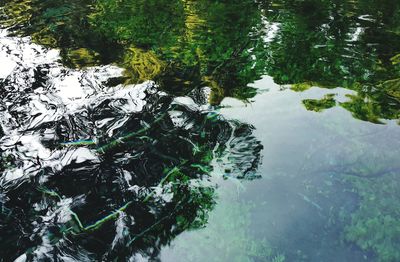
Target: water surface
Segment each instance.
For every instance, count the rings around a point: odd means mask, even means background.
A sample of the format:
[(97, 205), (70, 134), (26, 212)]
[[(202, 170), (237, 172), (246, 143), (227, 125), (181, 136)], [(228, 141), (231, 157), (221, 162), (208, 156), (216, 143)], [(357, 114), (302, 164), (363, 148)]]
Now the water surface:
[(400, 3), (389, 1), (329, 1), (171, 0), (123, 1), (107, 0), (4, 0), (0, 4), (0, 261), (344, 261), (400, 261), (400, 212), (398, 188), (400, 183)]

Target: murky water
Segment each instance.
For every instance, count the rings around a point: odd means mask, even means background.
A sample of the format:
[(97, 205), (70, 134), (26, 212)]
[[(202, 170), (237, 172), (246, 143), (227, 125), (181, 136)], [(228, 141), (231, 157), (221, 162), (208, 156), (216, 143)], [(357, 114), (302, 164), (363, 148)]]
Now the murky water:
[(2, 0), (0, 8), (0, 261), (364, 261), (400, 261), (400, 255), (400, 28), (400, 1), (302, 1), (128, 0)]

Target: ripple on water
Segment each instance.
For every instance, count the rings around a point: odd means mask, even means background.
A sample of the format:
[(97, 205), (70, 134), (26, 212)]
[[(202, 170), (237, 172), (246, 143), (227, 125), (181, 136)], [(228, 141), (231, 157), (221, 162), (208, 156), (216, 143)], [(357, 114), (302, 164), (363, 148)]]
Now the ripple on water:
[[(195, 103), (207, 96), (208, 89), (194, 92), (187, 97), (174, 98), (159, 90), (154, 82), (149, 81), (142, 84), (110, 87), (105, 84), (110, 78), (121, 76), (123, 70), (114, 66), (100, 66), (77, 70), (64, 67), (59, 61), (58, 51), (32, 44), (29, 37), (10, 37), (0, 31), (0, 55), (7, 63), (0, 68), (1, 103), (0, 122), (2, 133), (0, 140), (0, 154), (2, 155), (0, 185), (1, 222), (0, 227), (4, 240), (0, 254), (2, 258), (24, 261), (32, 258), (36, 260), (58, 259), (76, 261), (90, 261), (97, 259), (127, 258), (136, 253), (144, 257), (157, 257), (159, 249), (185, 229), (202, 227), (207, 221), (207, 214), (214, 206), (214, 185), (206, 179), (211, 170), (211, 159), (218, 159), (220, 171), (232, 177), (243, 178), (243, 174), (253, 174), (260, 160), (261, 145), (252, 135), (252, 127), (236, 121), (227, 121), (205, 105)], [(235, 161), (244, 163), (235, 166)]]

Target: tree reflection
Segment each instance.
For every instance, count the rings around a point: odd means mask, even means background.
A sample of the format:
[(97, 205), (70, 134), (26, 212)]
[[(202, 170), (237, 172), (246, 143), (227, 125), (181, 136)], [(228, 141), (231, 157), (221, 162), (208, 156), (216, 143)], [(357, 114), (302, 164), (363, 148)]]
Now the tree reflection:
[[(124, 78), (115, 79), (116, 83), (140, 83), (147, 80), (156, 80), (163, 89), (173, 94), (185, 94), (194, 88), (206, 85), (211, 87), (210, 103), (217, 105), (226, 95), (246, 101), (256, 94), (256, 90), (248, 86), (264, 74), (271, 75), (278, 84), (297, 84), (309, 83), (328, 88), (341, 86), (355, 91), (358, 98), (339, 105), (352, 112), (354, 117), (376, 123), (378, 119), (399, 119), (398, 75), (399, 65), (396, 58), (400, 51), (398, 45), (400, 40), (399, 29), (399, 4), (391, 1), (380, 2), (368, 0), (354, 2), (342, 1), (274, 1), (270, 2), (201, 0), (149, 1), (116, 0), (84, 1), (21, 1), (7, 0), (3, 9), (3, 25), (14, 26), (12, 31), (31, 36), (36, 42), (47, 46), (61, 48), (63, 61), (66, 65), (77, 68), (101, 64), (116, 63), (126, 69)], [(277, 35), (267, 44), (265, 38), (266, 21), (279, 24)], [(374, 116), (367, 116), (361, 108), (374, 106)]]
[[(124, 258), (138, 252), (150, 258), (156, 258), (160, 249), (182, 231), (202, 227), (207, 223), (208, 214), (215, 202), (215, 187), (206, 180), (212, 169), (211, 160), (222, 157), (226, 146), (236, 146), (229, 142), (232, 138), (253, 141), (247, 148), (252, 153), (243, 160), (237, 155), (236, 172), (242, 176), (256, 171), (262, 146), (251, 134), (251, 127), (240, 123), (227, 121), (211, 112), (204, 113), (175, 102), (169, 96), (147, 93), (145, 99), (147, 103), (144, 109), (124, 119), (124, 124), (118, 127), (123, 113), (114, 108), (119, 102), (122, 108), (125, 102), (120, 99), (106, 99), (92, 108), (85, 115), (81, 112), (50, 124), (58, 135), (57, 141), (45, 141), (49, 145), (63, 145), (52, 149), (55, 159), (19, 159), (17, 153), (22, 145), (9, 146), (3, 154), (16, 157), (8, 159), (9, 172), (14, 172), (26, 162), (36, 163), (35, 174), (30, 180), (7, 180), (7, 167), (3, 172), (2, 227), (2, 258), (12, 258), (24, 252), (38, 259), (57, 257), (66, 254), (77, 259), (75, 252), (87, 258), (105, 259)], [(79, 134), (98, 133), (98, 143), (83, 142), (85, 137)], [(34, 133), (38, 134), (49, 131), (49, 122), (37, 127)], [(93, 122), (99, 127), (95, 131), (78, 124)], [(66, 144), (73, 137), (78, 140)], [(59, 162), (62, 166), (55, 168), (54, 164)], [(241, 164), (245, 160), (250, 167)], [(107, 119), (113, 119), (100, 126)], [(66, 243), (74, 243), (73, 247)]]
[(250, 0), (225, 2), (205, 0), (199, 1), (162, 1), (102, 0), (94, 2), (90, 1), (32, 1), (17, 3), (27, 11), (21, 12), (15, 6), (15, 1), (8, 0), (3, 10), (7, 26), (14, 25), (14, 32), (32, 36), (35, 42), (52, 47), (61, 48), (63, 61), (66, 65), (78, 68), (98, 64), (117, 63), (126, 69), (124, 83), (138, 83), (148, 80), (157, 80), (163, 89), (176, 94), (183, 94), (198, 86), (207, 85), (212, 88), (211, 104), (218, 104), (226, 96), (232, 96), (245, 100), (252, 97), (257, 93), (247, 85), (260, 78), (263, 72), (262, 59), (257, 59), (263, 47), (261, 38), (262, 14), (258, 4)]
[[(131, 256), (140, 254), (149, 259), (156, 259), (161, 248), (171, 242), (180, 232), (204, 227), (208, 219), (208, 214), (214, 207), (216, 196), (216, 185), (209, 180), (214, 168), (213, 162), (218, 162), (224, 172), (213, 174), (236, 179), (254, 179), (260, 160), (261, 144), (252, 134), (253, 128), (246, 124), (225, 119), (216, 112), (203, 106), (206, 95), (198, 90), (180, 98), (161, 92), (153, 82), (147, 82), (142, 85), (108, 88), (102, 84), (116, 74), (107, 74), (108, 67), (99, 67), (88, 70), (74, 70), (61, 67), (53, 61), (38, 62), (34, 66), (25, 64), (24, 56), (17, 53), (19, 46), (24, 50), (31, 48), (46, 58), (46, 51), (16, 39), (16, 47), (10, 44), (9, 50), (20, 63), (8, 77), (0, 82), (2, 103), (11, 105), (0, 109), (2, 130), (0, 141), (0, 219), (0, 258), (12, 260), (20, 256), (29, 260), (56, 260), (68, 258), (78, 261), (103, 260), (125, 260)], [(74, 90), (88, 92), (87, 95), (65, 94), (59, 87), (72, 81)]]
[[(275, 1), (270, 5), (275, 6), (269, 16), (270, 20), (280, 24), (280, 29), (274, 39), (268, 46), (266, 69), (266, 73), (274, 77), (275, 81), (280, 84), (292, 84), (313, 83), (313, 85), (329, 88), (338, 87), (344, 87), (358, 92), (349, 101), (340, 105), (351, 112), (354, 117), (376, 123), (381, 119), (398, 119), (400, 107), (398, 93), (394, 90), (399, 90), (399, 68), (395, 58), (400, 52), (399, 44), (400, 38), (398, 32), (399, 20), (398, 11), (400, 7), (398, 3), (387, 1), (380, 2), (367, 0), (354, 2), (340, 1), (307, 1)], [(375, 108), (370, 110), (365, 108)]]
[[(135, 253), (151, 258), (157, 258), (159, 250), (181, 232), (204, 226), (215, 201), (215, 186), (206, 181), (213, 168), (212, 160), (221, 160), (228, 149), (237, 145), (238, 155), (229, 156), (224, 176), (242, 179), (253, 179), (260, 159), (261, 144), (252, 136), (252, 127), (245, 124), (226, 120), (213, 111), (201, 110), (197, 102), (207, 96), (211, 105), (218, 105), (226, 95), (246, 101), (256, 95), (256, 90), (248, 86), (265, 74), (272, 76), (277, 84), (289, 84), (294, 91), (304, 91), (313, 86), (328, 88), (343, 87), (354, 91), (345, 102), (338, 103), (331, 94), (319, 100), (306, 98), (303, 102), (307, 110), (319, 112), (338, 105), (349, 111), (355, 118), (374, 123), (383, 123), (383, 119), (400, 119), (400, 113), (400, 3), (388, 0), (333, 1), (297, 0), (256, 1), (248, 0), (169, 0), (69, 0), (5, 0), (0, 3), (1, 26), (9, 29), (11, 35), (30, 36), (35, 43), (60, 50), (62, 63), (70, 68), (85, 70), (93, 66), (114, 64), (124, 68), (124, 74), (108, 79), (101, 86), (101, 90), (124, 83), (129, 93), (130, 85), (155, 81), (141, 97), (96, 96), (91, 103), (80, 107), (72, 114), (66, 114), (55, 120), (51, 117), (61, 104), (52, 103), (53, 96), (36, 100), (35, 88), (44, 88), (44, 93), (52, 91), (48, 78), (61, 77), (70, 69), (64, 68), (56, 76), (48, 74), (53, 64), (28, 70), (22, 69), (0, 84), (0, 99), (11, 106), (0, 108), (0, 112), (7, 112), (8, 130), (17, 129), (23, 140), (11, 141), (7, 130), (0, 130), (1, 145), (0, 242), (1, 258), (14, 259), (18, 253), (37, 258), (70, 256), (79, 261), (121, 259)], [(31, 145), (27, 141), (36, 137), (55, 159), (30, 155)], [(41, 113), (30, 115), (39, 103), (51, 121), (28, 127)], [(374, 249), (375, 242), (363, 243), (364, 235), (354, 229), (347, 238)], [(126, 113), (132, 102), (146, 101), (146, 105), (138, 111)], [(272, 22), (279, 28), (274, 36), (267, 39), (265, 31)], [(174, 96), (189, 96), (193, 104), (178, 103)], [(32, 176), (16, 180), (22, 171)], [(204, 86), (211, 88), (208, 96), (201, 91)], [(92, 81), (86, 81), (82, 86), (93, 86)], [(384, 248), (377, 253), (387, 253)]]

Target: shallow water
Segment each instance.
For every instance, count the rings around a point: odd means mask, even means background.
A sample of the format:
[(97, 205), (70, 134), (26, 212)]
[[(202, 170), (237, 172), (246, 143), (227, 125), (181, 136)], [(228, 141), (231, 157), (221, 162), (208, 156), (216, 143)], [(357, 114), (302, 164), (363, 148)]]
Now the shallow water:
[(400, 261), (400, 211), (398, 190), (400, 183), (400, 3), (389, 1), (230, 1), (91, 0), (79, 1), (47, 0), (4, 0), (0, 5), (0, 261), (329, 261)]

